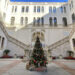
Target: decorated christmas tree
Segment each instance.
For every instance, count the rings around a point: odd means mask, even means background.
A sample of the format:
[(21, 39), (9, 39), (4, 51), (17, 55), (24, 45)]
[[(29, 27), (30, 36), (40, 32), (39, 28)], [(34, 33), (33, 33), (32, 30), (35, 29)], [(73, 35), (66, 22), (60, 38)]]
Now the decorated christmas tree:
[(42, 47), (42, 45), (39, 39), (39, 37), (37, 37), (36, 40), (33, 51), (30, 62), (32, 64), (36, 67), (34, 68), (46, 67), (47, 61), (46, 57), (44, 53), (44, 51)]

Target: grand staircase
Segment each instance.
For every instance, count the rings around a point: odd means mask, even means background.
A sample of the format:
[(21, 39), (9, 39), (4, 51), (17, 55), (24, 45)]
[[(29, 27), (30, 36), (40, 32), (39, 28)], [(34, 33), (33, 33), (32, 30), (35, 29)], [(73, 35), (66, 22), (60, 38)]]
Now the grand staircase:
[(20, 47), (24, 49), (28, 49), (29, 47), (29, 46), (18, 40), (14, 38), (9, 35), (8, 34), (4, 26), (4, 24), (1, 20), (0, 22), (0, 27), (4, 33), (7, 38), (7, 40), (11, 42)]
[(66, 37), (60, 40), (49, 46), (48, 45), (48, 49), (52, 50), (58, 47), (59, 46), (60, 46), (67, 42), (69, 43), (69, 36)]

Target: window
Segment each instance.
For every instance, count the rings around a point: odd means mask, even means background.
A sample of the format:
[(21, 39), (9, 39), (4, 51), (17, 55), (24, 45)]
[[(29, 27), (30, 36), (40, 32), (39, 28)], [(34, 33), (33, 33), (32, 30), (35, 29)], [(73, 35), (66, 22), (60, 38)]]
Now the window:
[(65, 17), (63, 17), (63, 22), (64, 26), (67, 26), (67, 18)]
[(44, 24), (44, 18), (42, 16), (41, 21), (42, 27)]
[(37, 6), (37, 12), (40, 12), (40, 6)]
[(2, 39), (1, 48), (3, 48), (4, 44), (4, 39), (5, 41), (4, 36)]
[(21, 22), (20, 22), (22, 26), (24, 23), (24, 19), (25, 18), (21, 17)]
[(15, 17), (11, 17), (11, 25), (14, 25), (15, 21)]
[(26, 12), (29, 12), (29, 8), (30, 7), (26, 6)]
[(37, 20), (37, 24), (39, 27), (40, 23), (40, 18), (38, 16)]
[(56, 13), (56, 7), (53, 7), (53, 13)]
[(73, 0), (71, 1), (71, 5), (73, 9)]
[(42, 12), (44, 12), (44, 7), (42, 5)]
[(15, 12), (17, 12), (17, 6), (15, 6)]
[(64, 13), (66, 13), (66, 7), (64, 7)]
[(33, 20), (33, 24), (35, 27), (36, 22), (36, 18), (34, 16)]
[(0, 37), (0, 44), (1, 42), (1, 35)]
[(36, 12), (36, 6), (34, 6), (34, 12)]
[(73, 12), (72, 17), (72, 23), (75, 23), (75, 14)]
[(71, 4), (69, 4), (70, 9), (71, 11)]
[(14, 6), (12, 6), (12, 12), (14, 12)]
[(54, 26), (57, 26), (57, 19), (58, 18), (54, 17)]
[(52, 7), (49, 7), (49, 13), (52, 13)]
[(53, 25), (52, 20), (52, 16), (51, 18), (50, 16), (49, 21), (50, 26), (52, 26)]
[(63, 7), (60, 7), (60, 10), (62, 14), (63, 12)]
[(28, 23), (28, 17), (25, 17), (25, 25), (29, 24)]
[(75, 39), (72, 39), (73, 43), (74, 48), (75, 46)]
[(23, 5), (22, 10), (22, 12), (24, 12), (24, 8), (25, 9)]

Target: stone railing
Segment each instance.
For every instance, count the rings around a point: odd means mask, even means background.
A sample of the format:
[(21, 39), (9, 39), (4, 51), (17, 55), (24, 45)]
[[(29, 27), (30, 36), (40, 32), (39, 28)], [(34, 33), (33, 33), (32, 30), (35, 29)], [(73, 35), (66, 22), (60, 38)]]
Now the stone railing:
[(64, 39), (60, 40), (49, 46), (48, 47), (49, 50), (51, 50), (58, 47), (59, 46), (67, 42), (69, 42), (69, 36), (65, 37)]
[(18, 46), (19, 46), (24, 49), (26, 49), (27, 48), (28, 50), (29, 46), (25, 44), (14, 38), (9, 35), (8, 34), (4, 26), (4, 24), (1, 20), (0, 22), (0, 27), (5, 34), (6, 38), (7, 36), (8, 41), (9, 41), (17, 45)]

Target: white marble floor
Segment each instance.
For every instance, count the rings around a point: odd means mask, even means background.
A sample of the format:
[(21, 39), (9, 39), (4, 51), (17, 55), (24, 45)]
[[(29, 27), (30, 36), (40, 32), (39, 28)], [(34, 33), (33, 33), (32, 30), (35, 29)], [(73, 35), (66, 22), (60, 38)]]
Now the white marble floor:
[[(47, 66), (48, 71), (46, 72), (40, 72), (30, 71), (26, 70), (25, 65), (27, 64), (23, 62), (19, 59), (17, 59), (11, 60), (13, 59), (7, 60), (9, 59), (5, 60), (0, 60), (0, 75), (75, 75), (75, 61), (71, 60), (57, 60), (50, 62), (49, 63)], [(3, 63), (2, 64), (2, 62), (3, 62)]]

